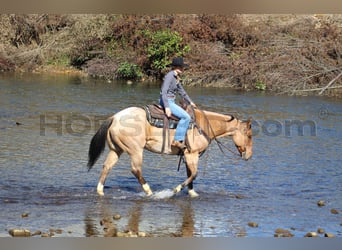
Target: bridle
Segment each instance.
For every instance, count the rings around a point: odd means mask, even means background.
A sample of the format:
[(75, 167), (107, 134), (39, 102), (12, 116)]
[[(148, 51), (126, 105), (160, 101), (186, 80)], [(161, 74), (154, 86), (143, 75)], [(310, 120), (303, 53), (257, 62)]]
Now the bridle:
[[(207, 124), (209, 128), (209, 134), (212, 133), (214, 137), (211, 139), (209, 135), (201, 128), (200, 128), (196, 122), (196, 120), (194, 123), (198, 130), (200, 134), (202, 133), (207, 140), (208, 142), (208, 146), (211, 144), (212, 140), (215, 140), (220, 150), (224, 155), (225, 153), (226, 152), (222, 149), (224, 148), (231, 153), (236, 156), (239, 156), (240, 158), (240, 155), (231, 149), (229, 148), (220, 141), (218, 139), (215, 135), (214, 131), (210, 124), (209, 120), (207, 116), (203, 110), (197, 108), (205, 118)], [(231, 122), (236, 119), (234, 116), (231, 116), (231, 118), (225, 122)], [(246, 141), (243, 143), (245, 143), (244, 147), (246, 150)], [(201, 156), (205, 151), (204, 151), (199, 155)]]
[[(241, 157), (241, 155), (240, 155), (231, 149), (229, 148), (216, 138), (214, 131), (210, 124), (209, 120), (207, 116), (203, 110), (197, 108), (205, 118), (207, 124), (209, 128), (209, 132), (208, 133), (206, 132), (197, 124), (196, 119), (194, 108), (193, 106), (190, 106), (192, 110), (193, 116), (193, 126), (198, 129), (199, 134), (203, 135), (207, 141), (208, 143), (208, 147), (214, 139), (223, 155), (226, 155), (226, 152), (222, 149), (224, 148), (235, 156)], [(180, 154), (179, 162), (178, 163), (178, 167), (177, 171), (179, 171), (181, 163), (186, 161), (184, 159), (184, 154)], [(234, 116), (230, 116), (232, 117), (226, 122), (231, 122), (236, 119)], [(206, 149), (201, 152), (200, 151), (199, 157), (203, 156), (206, 151)], [(214, 135), (213, 139), (212, 140), (209, 136), (210, 132)], [(246, 150), (246, 140), (244, 146)]]

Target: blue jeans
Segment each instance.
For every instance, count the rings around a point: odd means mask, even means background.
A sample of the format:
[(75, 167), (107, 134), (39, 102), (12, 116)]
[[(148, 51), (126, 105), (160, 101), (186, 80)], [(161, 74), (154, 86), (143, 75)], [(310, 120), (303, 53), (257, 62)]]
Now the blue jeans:
[[(180, 119), (177, 126), (174, 139), (176, 141), (184, 141), (187, 130), (188, 129), (191, 118), (189, 114), (186, 111), (176, 104), (174, 99), (168, 99), (169, 107), (172, 114), (176, 116)], [(164, 107), (162, 100), (160, 100), (160, 105), (162, 105)]]

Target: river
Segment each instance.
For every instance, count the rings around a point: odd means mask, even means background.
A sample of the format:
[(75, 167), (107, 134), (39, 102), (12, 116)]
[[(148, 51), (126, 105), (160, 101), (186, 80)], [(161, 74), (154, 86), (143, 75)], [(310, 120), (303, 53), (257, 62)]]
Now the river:
[[(19, 76), (7, 75), (0, 76), (0, 237), (9, 237), (9, 229), (26, 229), (62, 237), (110, 236), (113, 230), (120, 232), (141, 232), (141, 235), (154, 236), (237, 237), (273, 237), (277, 228), (287, 229), (296, 237), (302, 237), (307, 233), (321, 228), (338, 237), (342, 237), (342, 171), (341, 167), (342, 129), (342, 100), (324, 97), (300, 97), (280, 96), (259, 92), (243, 92), (217, 88), (187, 88), (189, 94), (200, 108), (216, 112), (232, 114), (242, 119), (253, 118), (253, 158), (246, 162), (227, 151), (223, 154), (214, 142), (200, 160), (198, 176), (194, 183), (196, 191), (201, 195), (192, 200), (185, 191), (172, 197), (166, 196), (171, 190), (186, 178), (184, 165), (177, 171), (177, 157), (161, 155), (145, 152), (143, 168), (144, 176), (157, 194), (149, 198), (145, 197), (138, 182), (130, 172), (128, 156), (124, 154), (109, 174), (105, 187), (105, 197), (99, 197), (95, 191), (104, 158), (104, 153), (89, 173), (86, 166), (89, 143), (102, 120), (128, 106), (141, 106), (158, 100), (159, 86), (155, 84), (141, 83), (127, 84), (123, 82), (112, 83), (73, 76), (60, 76), (24, 74)], [(235, 150), (230, 138), (222, 138), (222, 143)], [(324, 206), (316, 205), (319, 200), (324, 201)], [(250, 226), (251, 222), (257, 223), (258, 227)], [(112, 218), (119, 214), (121, 218)]]

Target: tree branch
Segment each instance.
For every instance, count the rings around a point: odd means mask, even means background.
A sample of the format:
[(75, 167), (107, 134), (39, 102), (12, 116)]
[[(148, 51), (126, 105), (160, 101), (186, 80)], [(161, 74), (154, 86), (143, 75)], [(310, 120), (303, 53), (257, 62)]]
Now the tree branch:
[(340, 74), (332, 80), (323, 88), (322, 89), (319, 93), (320, 96), (327, 88), (328, 88), (340, 77), (342, 76), (342, 72), (340, 72)]

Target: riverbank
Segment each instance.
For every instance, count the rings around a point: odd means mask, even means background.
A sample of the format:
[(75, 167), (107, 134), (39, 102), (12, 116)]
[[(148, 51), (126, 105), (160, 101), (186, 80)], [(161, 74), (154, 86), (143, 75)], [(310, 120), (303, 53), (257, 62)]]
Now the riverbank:
[[(340, 74), (323, 87), (319, 87), (310, 89), (298, 90), (291, 93), (283, 93), (275, 92), (275, 94), (284, 95), (290, 95), (313, 96), (317, 95), (318, 96), (322, 95), (331, 97), (335, 97), (339, 98), (342, 97), (342, 86), (340, 86)], [(73, 67), (67, 66), (51, 66), (41, 66), (33, 70), (31, 73), (36, 74), (45, 75), (59, 75), (79, 77), (87, 80), (96, 79), (97, 77), (91, 76), (83, 70), (77, 69)], [(187, 86), (194, 87), (199, 86), (205, 88), (228, 88), (236, 90), (242, 90), (246, 91), (257, 90), (255, 89), (246, 87), (240, 88), (228, 83), (223, 79), (221, 81), (209, 82), (205, 82), (197, 77), (193, 81), (190, 76), (187, 83), (184, 84)], [(139, 83), (144, 84), (145, 82), (159, 84), (160, 80), (153, 78), (147, 78), (140, 79), (135, 81), (127, 80), (127, 84), (131, 84), (138, 81)], [(256, 89), (263, 92), (272, 92), (274, 91), (263, 89)], [(21, 74), (30, 73), (20, 70), (20, 72), (13, 72), (14, 74), (19, 73)], [(116, 80), (107, 79), (106, 81), (109, 83)], [(333, 85), (336, 81), (338, 84)]]
[(157, 15), (51, 15), (47, 14), (15, 15), (1, 14), (0, 19), (2, 37), (0, 37), (0, 71), (78, 74), (85, 76), (105, 79), (109, 81), (120, 79), (139, 81), (160, 81), (165, 72), (165, 66), (175, 54), (182, 55), (191, 66), (187, 71), (183, 81), (185, 85), (225, 87), (237, 89), (266, 91), (288, 95), (319, 95), (342, 96), (342, 79), (340, 75), (342, 68), (342, 15)]

